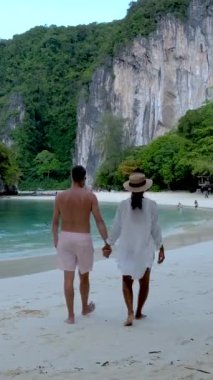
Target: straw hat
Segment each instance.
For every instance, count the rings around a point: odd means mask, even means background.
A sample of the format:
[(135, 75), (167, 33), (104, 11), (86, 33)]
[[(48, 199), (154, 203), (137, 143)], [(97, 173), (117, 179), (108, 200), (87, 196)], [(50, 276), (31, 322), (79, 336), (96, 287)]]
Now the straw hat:
[(137, 173), (133, 173), (129, 176), (129, 180), (124, 183), (123, 185), (124, 189), (130, 192), (134, 192), (135, 193), (139, 192), (143, 192), (147, 190), (152, 186), (153, 182), (151, 179), (147, 179), (143, 173), (139, 173), (135, 172)]

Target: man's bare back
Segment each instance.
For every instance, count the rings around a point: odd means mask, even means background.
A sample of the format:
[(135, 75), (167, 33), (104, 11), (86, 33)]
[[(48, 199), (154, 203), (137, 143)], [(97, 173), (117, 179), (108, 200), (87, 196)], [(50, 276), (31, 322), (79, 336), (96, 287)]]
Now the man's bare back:
[(52, 226), (55, 247), (57, 247), (58, 239), (58, 234), (59, 220), (61, 220), (61, 230), (71, 232), (86, 233), (90, 233), (90, 218), (91, 212), (95, 219), (96, 224), (100, 234), (104, 241), (107, 239), (107, 232), (106, 227), (100, 212), (98, 202), (95, 194), (76, 183), (73, 183), (72, 187), (69, 189), (57, 194), (56, 198), (55, 203)]
[(84, 188), (76, 188), (74, 187), (70, 189), (58, 194), (56, 200), (56, 204), (60, 212), (61, 218), (61, 229), (64, 231), (87, 233), (91, 232), (90, 231), (90, 215), (92, 211), (93, 205), (95, 205), (96, 201), (94, 194)]

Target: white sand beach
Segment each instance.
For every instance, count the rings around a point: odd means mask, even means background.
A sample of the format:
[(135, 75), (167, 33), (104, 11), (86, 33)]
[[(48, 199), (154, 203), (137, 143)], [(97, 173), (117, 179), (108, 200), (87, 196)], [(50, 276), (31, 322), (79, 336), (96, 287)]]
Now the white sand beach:
[[(179, 240), (176, 249), (167, 248), (165, 261), (162, 265), (154, 264), (151, 276), (150, 293), (144, 311), (148, 316), (140, 321), (135, 321), (133, 327), (122, 327), (126, 312), (122, 296), (120, 275), (114, 257), (96, 261), (91, 276), (91, 298), (96, 304), (96, 310), (91, 315), (84, 317), (80, 315), (80, 300), (78, 290), (78, 280), (76, 275), (76, 325), (68, 325), (64, 322), (66, 311), (63, 293), (63, 274), (57, 270), (0, 279), (1, 302), (0, 307), (0, 333), (1, 337), (0, 354), (0, 380), (18, 379), (25, 380), (46, 380), (51, 378), (55, 380), (122, 380), (181, 380), (213, 380), (213, 283), (212, 279), (213, 267), (213, 236), (210, 231), (205, 237), (206, 225), (202, 230), (200, 225), (200, 243), (193, 244), (186, 238), (188, 246)], [(213, 208), (213, 195), (206, 199), (200, 194), (174, 193), (150, 193), (146, 195), (162, 204), (176, 205), (179, 201), (185, 206), (192, 206), (196, 198), (200, 207)], [(106, 201), (118, 201), (130, 195), (128, 193), (97, 193), (99, 200)], [(31, 273), (29, 265), (27, 273)]]
[[(213, 195), (211, 195), (206, 199), (202, 193), (191, 193), (183, 191), (174, 191), (176, 192), (169, 191), (155, 192), (149, 191), (144, 195), (154, 200), (159, 204), (166, 205), (176, 205), (180, 202), (184, 206), (189, 206), (194, 207), (195, 198), (198, 202), (199, 207), (209, 208), (213, 208)], [(95, 193), (99, 201), (106, 202), (118, 202), (129, 197), (129, 193), (124, 191), (123, 192), (113, 191), (110, 192), (106, 191), (95, 192)], [(38, 200), (36, 201), (48, 200), (53, 201), (54, 197), (55, 197), (56, 191), (52, 191), (52, 196), (50, 191), (47, 191), (45, 196), (45, 192), (42, 192), (42, 195), (28, 195), (26, 196), (24, 192), (20, 192), (20, 195), (16, 196), (6, 196), (4, 197), (13, 200), (21, 199), (24, 200)]]

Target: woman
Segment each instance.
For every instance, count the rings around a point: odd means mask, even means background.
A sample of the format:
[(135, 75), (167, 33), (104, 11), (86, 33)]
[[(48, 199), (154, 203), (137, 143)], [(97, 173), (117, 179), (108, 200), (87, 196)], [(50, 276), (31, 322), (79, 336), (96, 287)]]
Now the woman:
[[(124, 183), (124, 188), (128, 191), (132, 193), (130, 198), (121, 202), (118, 207), (111, 231), (107, 240), (107, 244), (103, 248), (103, 255), (108, 258), (111, 253), (111, 246), (119, 239), (117, 252), (118, 256), (118, 266), (121, 270), (122, 276), (123, 294), (128, 314), (127, 318), (124, 324), (126, 326), (131, 326), (133, 322), (134, 318), (139, 319), (143, 318), (142, 309), (147, 298), (149, 290), (150, 272), (154, 259), (155, 249), (159, 249), (158, 259), (158, 263), (162, 263), (165, 258), (161, 232), (158, 222), (158, 214), (156, 202), (144, 197), (144, 192), (152, 186), (152, 180), (146, 178), (143, 173), (135, 172), (130, 175), (129, 180)], [(139, 289), (136, 313), (134, 315), (133, 302), (133, 283), (135, 279), (139, 280)]]

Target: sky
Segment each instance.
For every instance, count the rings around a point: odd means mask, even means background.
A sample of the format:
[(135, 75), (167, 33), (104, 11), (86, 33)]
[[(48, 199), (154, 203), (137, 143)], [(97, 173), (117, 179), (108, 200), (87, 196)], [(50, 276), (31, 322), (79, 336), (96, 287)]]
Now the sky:
[(115, 20), (122, 19), (125, 15), (131, 0), (1, 0), (0, 13), (0, 39), (11, 39), (16, 34), (21, 34), (36, 26), (54, 25), (61, 26), (74, 26), (80, 24), (88, 24), (92, 22), (109, 22)]

